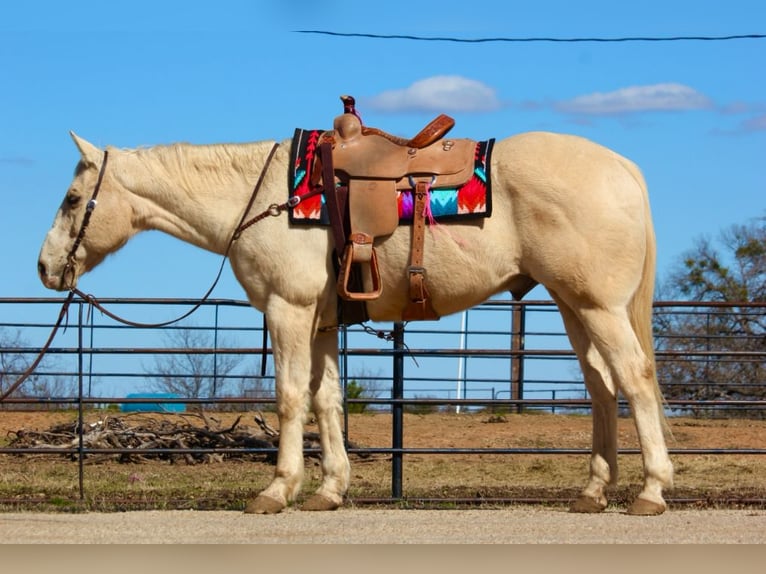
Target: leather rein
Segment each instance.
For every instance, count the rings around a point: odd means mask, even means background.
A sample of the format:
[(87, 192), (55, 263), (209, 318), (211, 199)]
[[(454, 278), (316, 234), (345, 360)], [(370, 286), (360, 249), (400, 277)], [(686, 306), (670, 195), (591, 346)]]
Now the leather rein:
[[(144, 323), (129, 320), (119, 316), (105, 308), (93, 295), (84, 293), (76, 287), (70, 287), (70, 291), (76, 294), (103, 313), (114, 320), (128, 326), (146, 328), (161, 328), (179, 322), (192, 314), (204, 304), (212, 293), (220, 279), (231, 249), (234, 243), (245, 229), (268, 216), (277, 216), (290, 206), (299, 202), (286, 202), (280, 205), (272, 204), (264, 211), (249, 221), (244, 221), (253, 205), (264, 180), (269, 166), (280, 144), (274, 143), (252, 192), (245, 210), (239, 222), (231, 236), (225, 250), (217, 273), (211, 285), (202, 297), (191, 309), (174, 319), (156, 323)], [(74, 254), (88, 225), (92, 211), (95, 206), (95, 198), (98, 193), (101, 181), (101, 176), (94, 189), (93, 196), (87, 205), (94, 203), (93, 208), (86, 212), (80, 232), (73, 248), (68, 257), (68, 266), (70, 259), (74, 260)], [(102, 167), (102, 172), (107, 159), (106, 150)], [(62, 273), (62, 282), (66, 279)]]
[[(93, 295), (84, 293), (75, 286), (71, 286), (47, 341), (34, 361), (16, 381), (0, 396), (1, 403), (18, 389), (37, 367), (50, 346), (63, 321), (68, 315), (68, 309), (76, 294), (104, 314), (116, 321), (128, 326), (147, 328), (158, 328), (176, 323), (188, 317), (203, 305), (212, 293), (220, 279), (230, 251), (234, 243), (246, 229), (269, 216), (276, 217), (286, 210), (296, 206), (303, 200), (321, 193), (322, 189), (316, 189), (302, 196), (294, 196), (281, 204), (270, 204), (267, 209), (250, 219), (246, 220), (248, 214), (262, 185), (269, 166), (279, 146), (276, 142), (271, 149), (252, 192), (246, 208), (227, 245), (217, 274), (212, 284), (203, 296), (191, 309), (175, 319), (157, 323), (144, 323), (127, 320), (106, 309)], [(108, 150), (104, 150), (104, 158), (91, 197), (86, 205), (86, 210), (79, 231), (67, 256), (66, 264), (61, 274), (61, 287), (65, 284), (67, 275), (75, 272), (75, 255), (84, 238), (93, 213), (97, 205), (97, 201), (106, 169), (108, 157)], [(262, 374), (264, 375), (267, 331), (265, 325), (266, 318), (264, 313), (263, 345)]]

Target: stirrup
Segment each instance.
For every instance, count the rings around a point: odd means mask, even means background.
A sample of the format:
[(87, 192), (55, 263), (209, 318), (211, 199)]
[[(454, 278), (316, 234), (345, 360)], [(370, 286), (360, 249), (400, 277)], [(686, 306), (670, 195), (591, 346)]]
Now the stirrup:
[[(372, 244), (372, 237), (366, 234), (355, 233), (351, 242), (346, 245), (343, 256), (337, 282), (337, 290), (340, 297), (350, 301), (367, 301), (377, 299), (382, 291), (377, 256)], [(351, 291), (349, 284), (352, 266), (354, 262), (367, 267), (372, 286), (371, 291)], [(360, 254), (356, 248), (363, 248)]]

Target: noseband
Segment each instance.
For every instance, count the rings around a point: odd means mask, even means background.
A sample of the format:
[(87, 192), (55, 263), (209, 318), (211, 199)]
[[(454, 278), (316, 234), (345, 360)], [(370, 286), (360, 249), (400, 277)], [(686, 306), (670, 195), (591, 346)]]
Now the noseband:
[(72, 280), (69, 287), (71, 291), (74, 287), (75, 260), (76, 252), (83, 240), (93, 212), (97, 204), (97, 199), (104, 176), (109, 152), (105, 149), (103, 160), (95, 186), (90, 199), (86, 205), (85, 213), (78, 233), (66, 259), (66, 263), (62, 271), (60, 287), (65, 287), (68, 272), (72, 274)]

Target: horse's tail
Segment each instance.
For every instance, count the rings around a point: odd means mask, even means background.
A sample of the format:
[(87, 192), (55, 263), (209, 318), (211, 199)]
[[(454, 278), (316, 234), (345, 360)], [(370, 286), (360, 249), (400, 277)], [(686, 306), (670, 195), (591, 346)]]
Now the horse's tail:
[[(627, 162), (627, 167), (639, 186), (643, 195), (644, 212), (643, 216), (645, 228), (646, 246), (641, 281), (629, 304), (629, 318), (633, 329), (639, 341), (641, 347), (651, 366), (651, 376), (653, 383), (653, 389), (656, 397), (661, 419), (665, 421), (664, 407), (664, 399), (657, 379), (653, 332), (653, 308), (656, 268), (656, 238), (653, 226), (647, 186), (644, 178), (638, 167), (631, 162)], [(666, 421), (665, 428), (669, 430)]]

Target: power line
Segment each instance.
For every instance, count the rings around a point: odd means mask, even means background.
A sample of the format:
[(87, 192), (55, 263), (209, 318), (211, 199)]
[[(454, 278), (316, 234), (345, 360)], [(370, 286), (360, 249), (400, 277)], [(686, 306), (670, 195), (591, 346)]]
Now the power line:
[(334, 32), (323, 30), (296, 30), (295, 33), (323, 35), (341, 37), (356, 37), (378, 39), (397, 39), (419, 41), (467, 43), (487, 43), (496, 42), (519, 43), (544, 42), (563, 43), (582, 43), (587, 42), (606, 43), (629, 42), (660, 42), (683, 41), (723, 41), (753, 39), (766, 39), (766, 34), (751, 34), (720, 36), (687, 36), (649, 37), (645, 36), (602, 38), (597, 37), (569, 38), (541, 37), (503, 37), (481, 38), (430, 37), (410, 35), (355, 33)]

